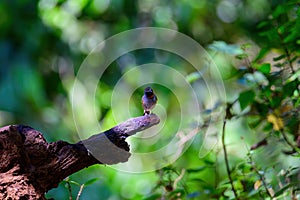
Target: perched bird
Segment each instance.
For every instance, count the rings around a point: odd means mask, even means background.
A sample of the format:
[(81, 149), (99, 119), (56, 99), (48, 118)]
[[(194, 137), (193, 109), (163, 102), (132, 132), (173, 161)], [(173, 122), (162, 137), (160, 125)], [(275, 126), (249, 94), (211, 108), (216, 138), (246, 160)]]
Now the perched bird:
[(144, 94), (142, 98), (142, 105), (144, 109), (144, 115), (149, 115), (151, 110), (152, 109), (154, 108), (156, 104), (158, 99), (156, 95), (154, 93), (151, 87), (146, 87), (144, 90)]

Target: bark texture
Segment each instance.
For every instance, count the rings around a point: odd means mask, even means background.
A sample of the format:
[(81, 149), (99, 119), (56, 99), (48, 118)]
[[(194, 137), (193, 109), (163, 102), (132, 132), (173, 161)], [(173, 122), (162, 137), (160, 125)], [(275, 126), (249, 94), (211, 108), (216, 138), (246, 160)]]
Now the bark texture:
[(94, 135), (87, 139), (74, 144), (62, 141), (48, 143), (40, 132), (30, 127), (22, 125), (12, 125), (0, 128), (0, 199), (45, 199), (44, 194), (52, 188), (57, 187), (59, 183), (68, 176), (86, 167), (96, 164), (115, 164), (121, 162), (126, 162), (130, 156), (128, 143), (125, 140), (127, 137), (152, 126), (159, 123), (159, 118), (154, 114), (153, 114), (130, 119), (102, 133)]

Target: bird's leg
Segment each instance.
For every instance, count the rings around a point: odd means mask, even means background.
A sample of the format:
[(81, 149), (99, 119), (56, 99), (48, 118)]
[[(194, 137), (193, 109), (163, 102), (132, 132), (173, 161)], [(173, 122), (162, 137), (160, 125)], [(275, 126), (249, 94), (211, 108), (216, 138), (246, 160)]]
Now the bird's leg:
[(144, 114), (142, 115), (149, 115), (150, 113), (150, 111), (146, 110), (144, 110)]

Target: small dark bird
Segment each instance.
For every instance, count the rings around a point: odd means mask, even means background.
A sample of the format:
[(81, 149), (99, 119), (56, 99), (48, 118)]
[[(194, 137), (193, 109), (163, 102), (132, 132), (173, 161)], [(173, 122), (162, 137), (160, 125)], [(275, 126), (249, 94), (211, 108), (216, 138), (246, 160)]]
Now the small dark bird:
[(151, 110), (152, 109), (154, 108), (156, 104), (158, 99), (156, 95), (154, 93), (151, 87), (148, 87), (144, 89), (144, 94), (142, 98), (142, 105), (144, 109), (144, 115), (149, 115)]

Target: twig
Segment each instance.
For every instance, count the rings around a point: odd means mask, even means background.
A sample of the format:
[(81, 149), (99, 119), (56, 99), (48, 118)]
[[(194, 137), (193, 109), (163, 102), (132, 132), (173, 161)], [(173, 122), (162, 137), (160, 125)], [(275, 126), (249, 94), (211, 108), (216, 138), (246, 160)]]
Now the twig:
[(175, 179), (173, 184), (173, 188), (176, 189), (177, 185), (178, 182), (182, 179), (184, 175), (186, 170), (184, 169), (182, 169), (180, 175)]
[(268, 136), (264, 138), (263, 139), (256, 143), (251, 146), (250, 150), (254, 150), (259, 148), (260, 147), (265, 146), (269, 143), (267, 141)]
[(214, 164), (215, 179), (215, 183), (214, 184), (215, 188), (217, 188), (219, 181), (219, 175), (217, 165), (218, 167), (218, 156), (220, 149), (217, 149), (216, 153), (215, 166)]
[(292, 153), (294, 153), (298, 152), (297, 148), (294, 144), (290, 142), (284, 130), (282, 129), (280, 132), (283, 137), (284, 141), (292, 148)]
[(227, 105), (225, 113), (225, 118), (223, 122), (222, 133), (222, 147), (223, 149), (225, 162), (227, 174), (230, 182), (233, 193), (234, 193), (235, 199), (239, 200), (239, 196), (238, 198), (237, 192), (234, 186), (232, 177), (231, 176), (230, 167), (228, 157), (225, 141), (225, 131), (227, 120), (231, 119), (233, 116), (230, 110), (234, 104), (235, 103), (239, 100), (237, 99), (231, 103)]
[(68, 190), (69, 196), (69, 200), (73, 200), (72, 197), (72, 189), (69, 181), (69, 177), (67, 177), (66, 180), (66, 182)]
[(291, 56), (285, 44), (284, 43), (283, 38), (279, 31), (278, 31), (277, 27), (274, 27), (276, 30), (278, 36), (280, 40), (280, 42), (282, 46), (287, 60), (292, 73), (292, 74), (296, 74), (295, 73), (291, 59)]
[(236, 199), (238, 200), (239, 199), (237, 193), (235, 189), (231, 175), (229, 163), (228, 158), (227, 151), (225, 143), (225, 131), (226, 123), (226, 119), (224, 119), (222, 130), (222, 144), (224, 155), (225, 162), (227, 174), (231, 185), (232, 190), (234, 194), (235, 198)]
[(267, 194), (270, 198), (271, 199), (273, 198), (271, 193), (269, 192), (267, 184), (265, 180), (265, 178), (258, 170), (255, 164), (255, 163), (252, 158), (251, 154), (249, 152), (248, 156), (249, 155), (250, 162), (252, 167), (257, 175), (258, 175), (261, 182), (262, 182), (265, 189), (267, 193)]
[(79, 200), (82, 193), (83, 189), (85, 185), (86, 184), (82, 184), (80, 187), (76, 200)]

